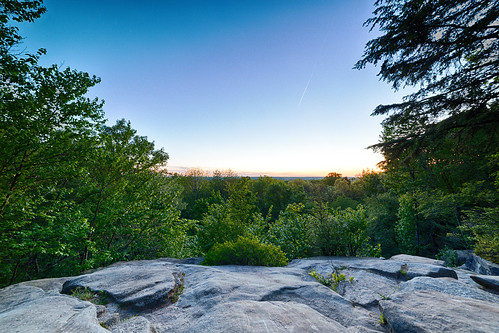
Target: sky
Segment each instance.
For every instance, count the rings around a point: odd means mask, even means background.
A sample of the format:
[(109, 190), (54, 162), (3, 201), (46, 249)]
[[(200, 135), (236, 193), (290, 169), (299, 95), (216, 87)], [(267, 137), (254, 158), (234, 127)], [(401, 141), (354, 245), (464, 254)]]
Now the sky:
[(370, 66), (360, 71), (352, 68), (362, 56), (365, 43), (378, 35), (362, 25), (372, 15), (374, 1), (362, 0), (152, 0), (44, 0), (47, 12), (33, 23), (22, 24), (23, 45), (29, 52), (44, 47), (48, 51), (40, 62), (45, 65), (54, 64), (84, 71), (101, 78), (102, 82), (90, 90), (89, 97), (97, 97), (105, 101), (104, 109), (108, 125), (112, 125), (119, 119), (126, 118), (137, 131), (169, 154), (168, 171), (181, 172), (191, 168), (200, 168), (207, 171), (231, 169), (240, 175), (299, 176), (325, 177), (329, 172), (337, 172), (347, 176), (359, 175), (364, 169), (374, 169), (382, 157), (366, 147), (378, 142), (383, 118), (369, 116), (376, 105), (399, 102), (404, 93), (392, 91), (390, 85), (377, 79), (377, 68)]

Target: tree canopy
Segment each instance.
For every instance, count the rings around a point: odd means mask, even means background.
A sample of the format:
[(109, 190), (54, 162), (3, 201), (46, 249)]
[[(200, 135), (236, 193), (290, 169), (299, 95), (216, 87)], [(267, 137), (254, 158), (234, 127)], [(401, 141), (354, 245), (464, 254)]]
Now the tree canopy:
[[(382, 150), (396, 146), (403, 150), (408, 145), (424, 145), (433, 140), (441, 140), (446, 131), (456, 129), (476, 129), (492, 124), (496, 127), (499, 120), (497, 109), (499, 93), (499, 1), (478, 1), (446, 0), (433, 1), (421, 0), (378, 0), (375, 4), (374, 16), (364, 23), (373, 30), (379, 29), (383, 35), (368, 42), (362, 59), (354, 66), (359, 69), (363, 68), (369, 63), (380, 65), (379, 76), (384, 80), (391, 83), (395, 89), (407, 86), (420, 87), (417, 91), (405, 97), (404, 101), (396, 104), (380, 105), (374, 110), (373, 115), (388, 115), (383, 124), (389, 128), (400, 127), (396, 134), (385, 138), (376, 146)], [(402, 126), (410, 123), (410, 130)]]

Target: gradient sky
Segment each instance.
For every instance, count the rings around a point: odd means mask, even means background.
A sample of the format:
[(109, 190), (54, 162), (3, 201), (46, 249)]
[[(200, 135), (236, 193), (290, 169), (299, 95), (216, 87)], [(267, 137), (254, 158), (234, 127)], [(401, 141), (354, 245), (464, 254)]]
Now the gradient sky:
[(99, 76), (103, 81), (90, 91), (89, 96), (105, 100), (104, 111), (110, 125), (122, 117), (131, 121), (133, 127), (169, 153), (168, 170), (175, 171), (196, 167), (208, 170), (231, 169), (242, 175), (271, 175), (324, 176), (333, 171), (352, 176), (367, 168), (373, 168), (383, 157), (365, 148), (378, 142), (382, 118), (369, 116), (376, 105), (400, 101), (402, 94), (393, 92), (388, 84), (379, 81), (374, 66), (361, 71), (351, 69), (362, 55), (365, 43), (377, 35), (361, 25), (371, 16), (373, 0), (262, 0), (204, 1), (44, 0), (48, 12), (34, 23), (23, 24), (21, 34), (26, 37), (23, 47), (31, 52), (43, 46), (49, 53), (42, 58), (42, 64), (67, 66)]

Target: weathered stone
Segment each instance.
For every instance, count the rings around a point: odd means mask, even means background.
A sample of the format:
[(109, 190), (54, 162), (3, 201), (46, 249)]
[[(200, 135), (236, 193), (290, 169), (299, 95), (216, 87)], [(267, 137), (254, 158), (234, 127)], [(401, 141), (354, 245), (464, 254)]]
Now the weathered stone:
[(400, 284), (399, 292), (413, 292), (423, 290), (432, 290), (456, 296), (479, 300), (499, 303), (499, 296), (481, 290), (477, 288), (473, 288), (468, 285), (463, 283), (458, 280), (446, 278), (417, 277), (406, 282)]
[[(379, 301), (390, 296), (398, 290), (398, 281), (394, 279), (390, 279), (386, 277), (363, 270), (346, 269), (341, 271), (346, 277), (346, 281), (342, 283), (343, 288), (338, 292), (344, 297), (354, 304), (357, 304), (367, 308), (372, 307), (377, 307)], [(353, 277), (352, 281), (350, 283), (350, 277)]]
[(256, 333), (265, 332), (336, 332), (341, 333), (348, 331), (345, 327), (305, 305), (293, 302), (277, 302), (238, 301), (218, 304), (212, 308), (200, 318), (196, 322), (190, 329), (193, 332), (252, 332)]
[(380, 308), (392, 332), (410, 333), (433, 332), (496, 332), (499, 325), (499, 304), (455, 296), (431, 290), (424, 290), (422, 291), (397, 293), (392, 299), (380, 301)]
[(45, 292), (40, 288), (22, 285), (15, 285), (0, 289), (0, 312), (8, 311), (17, 306), (21, 304), (26, 302), (30, 302), (45, 296)]
[(123, 320), (120, 324), (112, 327), (111, 332), (116, 333), (158, 333), (147, 319), (141, 316), (138, 316), (127, 319)]
[(465, 264), (467, 269), (479, 274), (486, 275), (494, 275), (499, 276), (499, 265), (495, 264), (480, 257), (474, 254), (470, 254)]
[[(104, 332), (99, 322), (114, 332), (178, 333), (183, 332), (284, 332), (293, 330), (307, 332), (323, 331), (330, 332), (383, 332), (387, 330), (378, 323), (381, 308), (395, 332), (466, 331), (490, 331), (491, 324), (482, 325), (484, 315), (495, 317), (491, 322), (497, 325), (498, 294), (484, 290), (471, 279), (469, 271), (448, 268), (410, 256), (401, 256), (394, 259), (321, 257), (296, 260), (286, 267), (219, 266), (211, 267), (189, 264), (200, 260), (186, 261), (166, 258), (157, 260), (120, 263), (77, 277), (70, 278), (64, 285), (64, 292), (70, 293), (75, 287), (88, 288), (96, 292), (103, 291), (109, 294), (109, 303), (105, 306), (96, 306), (73, 297), (59, 294), (58, 290), (65, 278), (31, 281), (0, 290), (0, 327), (8, 326), (11, 332)], [(336, 293), (308, 274), (313, 270), (320, 275), (344, 274), (346, 279), (338, 285)], [(461, 303), (466, 312), (456, 310)], [(452, 278), (434, 278), (440, 276), (452, 276)], [(460, 316), (468, 319), (456, 319), (452, 316)]]
[(251, 300), (258, 301), (267, 301), (296, 302), (306, 305), (327, 317), (336, 321), (345, 326), (352, 326), (351, 318), (355, 316), (357, 325), (369, 328), (377, 328), (377, 322), (365, 309), (353, 306), (349, 301), (330, 289), (320, 284), (304, 270), (285, 267), (281, 268), (273, 267), (229, 266), (212, 267), (192, 266), (182, 266), (186, 275), (184, 292), (176, 306), (200, 314), (210, 309), (217, 303)]
[(102, 326), (108, 328), (114, 325), (115, 325), (119, 324), (120, 320), (120, 314), (118, 313), (113, 313), (107, 312), (98, 317), (98, 320), (101, 325)]
[(452, 269), (444, 267), (433, 265), (422, 264), (416, 263), (407, 264), (407, 272), (404, 274), (408, 280), (420, 276), (425, 276), (437, 278), (442, 277), (447, 277), (451, 278), (456, 279), (458, 278), (456, 272)]
[(457, 258), (457, 263), (458, 265), (462, 265), (465, 264), (469, 257), (473, 252), (472, 250), (456, 250)]
[(492, 289), (496, 291), (499, 291), (499, 276), (488, 276), (484, 275), (480, 276), (476, 275), (471, 275), (470, 277), (477, 283), (485, 287), (486, 288)]
[(413, 278), (418, 276), (445, 277), (457, 278), (456, 272), (452, 269), (437, 265), (421, 263), (413, 261), (385, 260), (374, 258), (357, 258), (335, 257), (318, 257), (305, 259), (293, 260), (288, 267), (294, 267), (304, 269), (309, 271), (314, 269), (318, 272), (331, 271), (332, 268), (340, 270), (346, 268), (359, 269), (364, 270), (393, 279), (400, 279), (404, 280)]
[(430, 265), (445, 266), (445, 262), (442, 260), (438, 260), (424, 257), (411, 255), (403, 254), (399, 254), (391, 257), (390, 260), (394, 260), (413, 263), (428, 264)]
[(28, 281), (20, 283), (20, 285), (23, 285), (37, 287), (47, 292), (52, 292), (59, 293), (62, 289), (63, 284), (67, 281), (76, 277), (63, 277), (61, 278), (51, 278), (35, 280)]
[(89, 332), (102, 333), (108, 331), (101, 327), (97, 320), (95, 308), (91, 303), (81, 301), (77, 299), (66, 295), (56, 296), (51, 295), (20, 303), (16, 306), (0, 313), (0, 325), (3, 333), (26, 332), (46, 333), (53, 332)]
[(137, 307), (150, 307), (167, 303), (170, 297), (174, 292), (176, 288), (175, 266), (167, 262), (155, 261), (135, 261), (133, 262), (116, 264), (90, 274), (84, 275), (68, 281), (63, 286), (62, 293), (68, 293), (77, 288), (88, 288), (97, 292), (103, 291), (119, 304), (126, 305), (131, 305)]

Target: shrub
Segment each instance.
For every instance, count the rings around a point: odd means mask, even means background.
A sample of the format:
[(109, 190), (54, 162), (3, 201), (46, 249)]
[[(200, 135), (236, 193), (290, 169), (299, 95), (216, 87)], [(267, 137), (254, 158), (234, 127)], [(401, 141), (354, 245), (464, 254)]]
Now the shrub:
[(203, 264), (208, 265), (240, 265), (263, 266), (285, 266), (287, 263), (287, 259), (283, 251), (278, 247), (274, 245), (260, 243), (256, 238), (240, 237), (235, 241), (228, 241), (222, 244), (217, 244), (207, 253)]
[(448, 247), (443, 248), (445, 249), (440, 250), (440, 252), (436, 255), (436, 259), (443, 260), (448, 267), (457, 267), (458, 265), (458, 255), (456, 251)]

